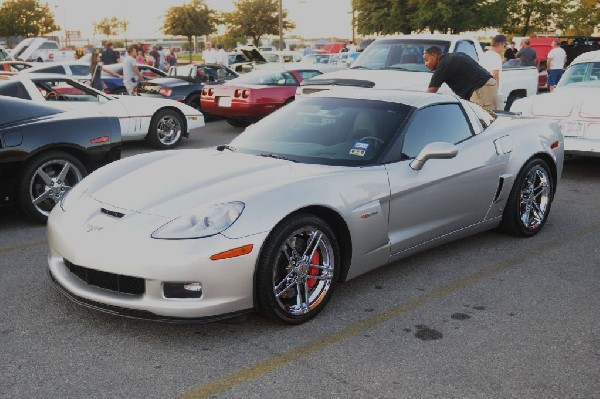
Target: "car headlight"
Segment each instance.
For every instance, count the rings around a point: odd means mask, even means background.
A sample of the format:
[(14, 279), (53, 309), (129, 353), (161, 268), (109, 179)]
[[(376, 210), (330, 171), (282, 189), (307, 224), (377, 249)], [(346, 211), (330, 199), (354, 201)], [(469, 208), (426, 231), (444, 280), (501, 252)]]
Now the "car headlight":
[(240, 216), (245, 206), (243, 202), (230, 202), (232, 203), (218, 204), (200, 208), (172, 220), (152, 233), (152, 237), (156, 239), (192, 239), (213, 236), (229, 228)]

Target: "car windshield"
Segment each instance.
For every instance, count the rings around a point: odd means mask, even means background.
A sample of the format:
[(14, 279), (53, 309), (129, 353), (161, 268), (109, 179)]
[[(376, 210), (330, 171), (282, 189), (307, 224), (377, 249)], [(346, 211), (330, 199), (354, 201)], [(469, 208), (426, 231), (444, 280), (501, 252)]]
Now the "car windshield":
[(287, 71), (256, 70), (240, 76), (235, 79), (229, 81), (226, 85), (235, 85), (239, 84), (250, 85), (265, 85), (272, 86), (295, 85), (299, 84), (293, 74)]
[(424, 40), (388, 39), (375, 41), (365, 49), (361, 56), (352, 65), (351, 69), (372, 69), (379, 70), (383, 69), (415, 71), (420, 72), (429, 72), (429, 69), (424, 65), (423, 56), (424, 50), (432, 46), (438, 46), (445, 55), (449, 49), (449, 42), (436, 40)]
[[(64, 111), (30, 101), (17, 99), (0, 95), (0, 125), (17, 122), (19, 121), (36, 118), (52, 115), (64, 112)], [(4, 84), (0, 84), (0, 89), (4, 88)]]
[(47, 101), (56, 101), (79, 102), (85, 101), (88, 102), (99, 102), (101, 98), (104, 99), (111, 99), (105, 96), (100, 92), (88, 86), (84, 85), (72, 80), (67, 80), (52, 78), (48, 79), (36, 79), (34, 82), (37, 88)]
[(582, 86), (600, 86), (600, 62), (590, 62), (586, 63), (574, 64), (567, 69), (557, 85), (557, 87), (562, 87), (575, 85)]
[(390, 144), (413, 107), (402, 104), (371, 100), (335, 98), (315, 98), (307, 97), (290, 104), (251, 126), (231, 142), (231, 149), (238, 152), (287, 159), (297, 162), (328, 165), (363, 166), (376, 163), (386, 147)]

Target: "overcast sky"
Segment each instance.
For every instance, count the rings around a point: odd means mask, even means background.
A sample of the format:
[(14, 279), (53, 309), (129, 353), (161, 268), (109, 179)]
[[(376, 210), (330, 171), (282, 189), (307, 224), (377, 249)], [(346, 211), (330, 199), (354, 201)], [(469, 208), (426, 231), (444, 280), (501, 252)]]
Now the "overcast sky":
[[(128, 37), (137, 38), (162, 36), (160, 29), (162, 22), (161, 17), (169, 7), (182, 5), (190, 2), (183, 0), (40, 0), (42, 4), (47, 3), (55, 15), (56, 21), (63, 29), (80, 31), (83, 37), (93, 38), (93, 24), (105, 17), (116, 17), (127, 20), (131, 23), (128, 28)], [(283, 8), (288, 10), (288, 15), (296, 24), (297, 28), (293, 33), (307, 38), (330, 37), (350, 38), (352, 34), (351, 29), (351, 0), (283, 0)], [(210, 7), (220, 11), (232, 11), (234, 0), (204, 0)], [(95, 38), (103, 40), (104, 36), (99, 36)]]

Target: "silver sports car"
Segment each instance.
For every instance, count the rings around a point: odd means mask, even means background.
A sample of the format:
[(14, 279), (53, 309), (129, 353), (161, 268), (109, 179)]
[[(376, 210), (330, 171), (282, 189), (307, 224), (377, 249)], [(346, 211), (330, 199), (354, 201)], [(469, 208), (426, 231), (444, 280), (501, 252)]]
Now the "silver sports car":
[(508, 115), (498, 116), (451, 95), (371, 89), (340, 88), (304, 97), (250, 127), (228, 145), (211, 149), (156, 152), (126, 158), (98, 170), (76, 186), (51, 213), (48, 224), (50, 277), (67, 296), (84, 305), (120, 315), (164, 321), (206, 321), (256, 311), (271, 319), (291, 324), (304, 323), (324, 309), (337, 284), (419, 251), (481, 231), (498, 227), (511, 234), (527, 237), (539, 232), (547, 220), (563, 165), (563, 138), (555, 122)]

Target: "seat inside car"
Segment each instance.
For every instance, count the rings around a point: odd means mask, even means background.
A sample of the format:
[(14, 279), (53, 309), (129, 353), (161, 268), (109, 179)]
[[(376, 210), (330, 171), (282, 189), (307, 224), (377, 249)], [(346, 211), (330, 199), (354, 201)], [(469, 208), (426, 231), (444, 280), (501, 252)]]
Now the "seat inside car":
[(377, 137), (377, 125), (371, 113), (366, 111), (362, 111), (357, 114), (352, 131), (351, 140), (358, 140), (364, 137)]

